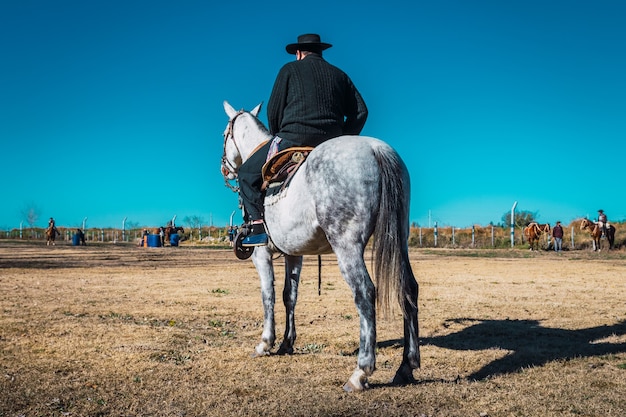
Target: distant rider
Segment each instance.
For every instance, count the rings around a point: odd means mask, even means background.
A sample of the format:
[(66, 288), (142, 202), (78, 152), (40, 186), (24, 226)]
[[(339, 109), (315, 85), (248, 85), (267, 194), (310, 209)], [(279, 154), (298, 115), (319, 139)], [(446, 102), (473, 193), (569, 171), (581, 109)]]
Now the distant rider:
[(50, 217), (48, 226), (48, 230), (50, 230), (56, 233), (59, 233), (57, 229), (56, 230), (55, 220), (51, 217)]
[(606, 231), (607, 217), (603, 210), (601, 209), (599, 210), (598, 211), (598, 224), (602, 231), (602, 238), (604, 238), (606, 234)]

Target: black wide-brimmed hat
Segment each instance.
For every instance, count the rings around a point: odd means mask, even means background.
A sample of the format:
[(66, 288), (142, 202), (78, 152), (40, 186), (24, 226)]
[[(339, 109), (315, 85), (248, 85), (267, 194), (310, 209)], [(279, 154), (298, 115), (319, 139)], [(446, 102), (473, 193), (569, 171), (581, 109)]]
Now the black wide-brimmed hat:
[(327, 43), (321, 42), (320, 36), (317, 34), (304, 34), (297, 37), (299, 38), (297, 43), (288, 44), (286, 47), (286, 51), (290, 54), (295, 54), (297, 50), (303, 50), (316, 52), (320, 52), (333, 46)]

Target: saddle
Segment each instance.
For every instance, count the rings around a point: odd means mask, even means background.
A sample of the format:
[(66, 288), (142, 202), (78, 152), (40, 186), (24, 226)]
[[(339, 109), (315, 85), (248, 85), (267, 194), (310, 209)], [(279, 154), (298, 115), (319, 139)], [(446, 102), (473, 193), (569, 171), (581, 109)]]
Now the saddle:
[(268, 160), (262, 167), (262, 172), (263, 184), (261, 188), (263, 191), (281, 185), (280, 190), (284, 189), (288, 185), (296, 171), (306, 159), (310, 153), (315, 148), (311, 147), (292, 147), (279, 152)]

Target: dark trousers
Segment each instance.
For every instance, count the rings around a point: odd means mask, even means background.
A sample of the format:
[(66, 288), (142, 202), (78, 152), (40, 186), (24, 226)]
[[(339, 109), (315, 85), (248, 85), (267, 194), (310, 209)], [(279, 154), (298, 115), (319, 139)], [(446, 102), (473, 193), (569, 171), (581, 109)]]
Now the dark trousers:
[(270, 141), (249, 157), (241, 166), (238, 171), (238, 178), (241, 196), (244, 208), (244, 222), (263, 219), (263, 204), (264, 194), (261, 190), (263, 180), (261, 171), (266, 160), (271, 141)]

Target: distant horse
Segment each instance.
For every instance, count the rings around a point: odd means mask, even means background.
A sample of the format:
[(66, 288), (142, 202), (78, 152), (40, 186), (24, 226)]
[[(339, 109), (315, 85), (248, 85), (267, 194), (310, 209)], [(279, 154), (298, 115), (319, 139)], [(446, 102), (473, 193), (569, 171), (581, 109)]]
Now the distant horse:
[[(601, 245), (602, 231), (600, 227), (597, 223), (593, 222), (588, 219), (582, 219), (580, 226), (580, 230), (587, 230), (590, 234), (592, 238), (593, 246), (593, 251), (601, 251)], [(608, 241), (609, 245), (609, 250), (613, 248), (615, 237), (615, 226), (608, 224), (606, 226), (606, 231), (605, 235)]]
[(530, 250), (533, 250), (535, 246), (539, 249), (539, 242), (540, 238), (543, 233), (550, 233), (551, 228), (549, 224), (539, 224), (535, 222), (531, 222), (525, 227), (523, 231), (525, 236), (528, 241), (530, 246)]
[[(408, 171), (400, 156), (386, 143), (370, 137), (342, 136), (325, 142), (314, 149), (292, 177), (289, 186), (265, 198), (265, 225), (271, 237), (270, 245), (253, 248), (250, 255), (260, 276), (264, 315), (262, 339), (255, 349), (253, 356), (269, 355), (275, 341), (274, 304), (275, 300), (273, 254), (283, 253), (286, 268), (283, 300), (286, 310), (286, 326), (283, 340), (277, 354), (293, 354), (296, 335), (294, 312), (304, 255), (316, 255), (334, 252), (342, 275), (352, 291), (360, 320), (360, 344), (356, 368), (344, 387), (345, 391), (359, 391), (367, 388), (367, 379), (376, 369), (376, 300), (381, 308), (388, 309), (393, 298), (397, 299), (402, 309), (404, 321), (404, 342), (403, 359), (391, 383), (404, 384), (414, 382), (413, 371), (421, 366), (418, 339), (418, 285), (409, 262), (408, 249), (410, 185)], [(229, 181), (236, 179), (239, 168), (259, 146), (271, 139), (271, 135), (257, 117), (261, 104), (250, 111), (237, 111), (225, 101), (224, 108), (230, 119), (224, 133), (224, 149), (221, 168), (227, 187), (237, 190)], [(373, 240), (373, 266), (376, 285), (372, 282), (364, 260), (364, 250), (371, 236)]]
[(183, 227), (177, 226), (173, 226), (169, 225), (164, 228), (164, 242), (169, 243), (171, 238), (171, 235), (180, 232), (184, 233), (184, 231)]
[(51, 226), (46, 229), (47, 246), (48, 245), (55, 245), (55, 239), (57, 235), (60, 235), (60, 233), (56, 227), (55, 226)]

